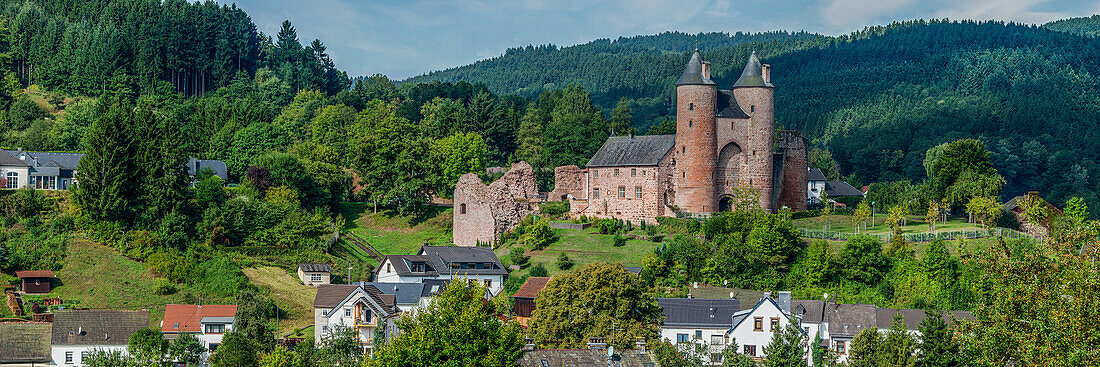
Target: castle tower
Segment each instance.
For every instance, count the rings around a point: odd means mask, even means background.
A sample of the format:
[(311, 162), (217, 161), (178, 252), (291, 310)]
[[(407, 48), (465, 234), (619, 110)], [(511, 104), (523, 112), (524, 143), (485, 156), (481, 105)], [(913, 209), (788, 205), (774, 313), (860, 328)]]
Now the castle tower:
[(716, 168), (717, 160), (716, 137), (717, 85), (710, 77), (710, 64), (702, 61), (701, 55), (697, 49), (691, 57), (680, 79), (676, 82), (677, 98), (677, 125), (674, 152), (675, 165), (674, 180), (676, 187), (676, 193), (674, 203), (680, 210), (691, 213), (711, 213), (717, 211), (716, 192)]
[(774, 111), (774, 85), (770, 82), (770, 65), (763, 65), (753, 51), (742, 74), (732, 88), (735, 97), (742, 108), (750, 117), (747, 145), (742, 153), (746, 155), (739, 184), (758, 190), (761, 208), (771, 211), (775, 211), (773, 159), (775, 130)]

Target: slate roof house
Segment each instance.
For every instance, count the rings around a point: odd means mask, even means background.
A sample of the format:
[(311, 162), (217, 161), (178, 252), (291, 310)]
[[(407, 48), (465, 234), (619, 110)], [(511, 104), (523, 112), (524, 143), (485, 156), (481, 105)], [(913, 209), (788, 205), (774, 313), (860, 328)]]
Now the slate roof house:
[(729, 342), (728, 331), (733, 323), (734, 315), (740, 311), (740, 301), (736, 299), (705, 299), (683, 298), (658, 298), (657, 301), (662, 310), (664, 317), (660, 332), (661, 337), (677, 344), (694, 343), (706, 345), (709, 352), (704, 361), (717, 363), (721, 361), (721, 352)]
[(608, 346), (604, 338), (589, 338), (586, 349), (534, 349), (534, 344), (528, 344), (521, 358), (516, 361), (516, 365), (522, 367), (547, 367), (551, 366), (590, 367), (654, 367), (659, 366), (646, 351), (644, 339), (635, 342), (636, 347), (632, 350), (614, 350), (613, 353), (608, 354)]
[(164, 317), (160, 325), (166, 339), (176, 339), (182, 334), (193, 334), (209, 351), (214, 351), (222, 342), (224, 334), (233, 330), (235, 325), (235, 315), (237, 311), (237, 305), (202, 305), (168, 304), (165, 310)]
[(108, 310), (71, 310), (55, 312), (51, 334), (51, 349), (52, 365), (83, 366), (85, 357), (94, 350), (119, 351), (126, 355), (129, 336), (138, 330), (149, 326), (149, 314), (148, 310), (132, 311)]
[(29, 294), (47, 294), (52, 290), (51, 285), (51, 279), (56, 278), (52, 271), (48, 270), (32, 270), (30, 271), (16, 271), (15, 276), (21, 279), (22, 283), (22, 290)]
[(314, 330), (316, 343), (320, 345), (334, 332), (346, 328), (354, 328), (356, 338), (364, 352), (373, 354), (374, 348), (375, 336), (381, 334), (388, 338), (393, 336), (396, 331), (393, 320), (400, 312), (396, 304), (396, 297), (392, 294), (385, 294), (374, 286), (369, 284), (347, 285), (326, 284), (317, 287), (317, 293), (313, 303), (315, 318)]
[[(83, 153), (45, 152), (34, 152), (18, 149), (0, 151), (0, 177), (7, 179), (4, 188), (11, 189), (26, 187), (47, 190), (67, 190), (76, 184), (76, 173)], [(212, 170), (214, 174), (224, 180), (228, 180), (228, 170), (226, 164), (219, 160), (202, 160), (190, 158), (187, 164), (188, 175), (195, 176), (200, 170), (207, 169)]]
[(416, 255), (387, 255), (375, 270), (374, 281), (384, 283), (420, 283), (427, 279), (447, 280), (464, 278), (482, 283), (487, 289), (491, 296), (499, 294), (503, 288), (503, 282), (508, 272), (490, 247), (425, 246), (421, 247)]
[(36, 366), (47, 366), (51, 360), (50, 348), (52, 324), (39, 322), (0, 322), (0, 366), (10, 367), (23, 366), (29, 367)]
[(368, 282), (361, 282), (356, 284), (373, 286), (385, 295), (394, 295), (395, 303), (400, 312), (413, 312), (420, 308), (426, 307), (431, 297), (443, 292), (451, 280), (435, 279), (425, 279), (420, 283), (390, 283)]
[(304, 263), (299, 265), (297, 270), (300, 281), (304, 284), (310, 286), (314, 286), (322, 284), (331, 284), (331, 279), (332, 267), (328, 264)]

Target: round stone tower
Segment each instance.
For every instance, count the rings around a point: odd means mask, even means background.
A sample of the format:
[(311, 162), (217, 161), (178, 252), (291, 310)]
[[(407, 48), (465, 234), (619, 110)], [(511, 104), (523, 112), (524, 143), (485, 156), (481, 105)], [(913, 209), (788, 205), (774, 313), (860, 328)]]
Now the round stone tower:
[(676, 82), (677, 98), (677, 120), (674, 181), (676, 185), (675, 205), (682, 211), (690, 213), (711, 213), (717, 211), (716, 192), (716, 167), (717, 157), (716, 140), (717, 84), (711, 79), (709, 63), (703, 62), (700, 54), (697, 49), (691, 57), (680, 79)]
[(775, 211), (774, 184), (774, 172), (773, 159), (775, 130), (774, 111), (774, 85), (770, 82), (770, 65), (763, 65), (753, 51), (742, 74), (733, 86), (734, 96), (742, 108), (750, 117), (747, 146), (743, 147), (744, 161), (745, 166), (741, 168), (740, 186), (755, 189), (759, 194), (760, 206), (769, 211)]

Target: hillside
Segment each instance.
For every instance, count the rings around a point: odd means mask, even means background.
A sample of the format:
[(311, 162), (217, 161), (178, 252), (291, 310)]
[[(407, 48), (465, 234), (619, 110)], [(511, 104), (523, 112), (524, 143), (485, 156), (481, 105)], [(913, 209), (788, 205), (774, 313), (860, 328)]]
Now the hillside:
[(1100, 15), (1094, 15), (1090, 17), (1082, 17), (1059, 20), (1044, 24), (1042, 28), (1063, 32), (1092, 37), (1096, 37), (1100, 36)]
[(778, 122), (784, 127), (800, 131), (833, 154), (843, 174), (860, 183), (923, 179), (925, 152), (933, 146), (962, 137), (977, 137), (984, 141), (1006, 182), (1006, 198), (1030, 190), (1040, 190), (1057, 204), (1072, 196), (1084, 196), (1092, 205), (1098, 202), (1088, 189), (1096, 186), (1098, 149), (1088, 138), (1098, 133), (1100, 84), (1094, 74), (1100, 60), (1100, 42), (1078, 36), (1033, 26), (987, 22), (934, 22), (914, 21), (867, 29), (837, 38), (803, 34), (734, 35), (725, 42), (706, 42), (708, 35), (690, 36), (672, 33), (652, 36), (636, 42), (600, 40), (563, 49), (550, 46), (513, 49), (501, 57), (410, 79), (410, 83), (430, 80), (484, 82), (493, 92), (527, 94), (568, 83), (578, 83), (593, 93), (593, 99), (607, 109), (622, 97), (631, 101), (636, 126), (641, 130), (670, 112), (674, 82), (689, 54), (681, 44), (696, 42), (713, 46), (704, 50), (720, 86), (730, 86), (753, 49), (774, 69)]

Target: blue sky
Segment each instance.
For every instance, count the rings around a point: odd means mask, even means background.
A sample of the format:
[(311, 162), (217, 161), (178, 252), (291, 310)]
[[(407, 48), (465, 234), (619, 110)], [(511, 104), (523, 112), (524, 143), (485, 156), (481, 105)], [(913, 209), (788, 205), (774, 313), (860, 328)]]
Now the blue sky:
[(868, 25), (881, 25), (896, 20), (944, 18), (959, 19), (992, 19), (1033, 23), (1100, 13), (1100, 0), (714, 0), (697, 2), (685, 0), (529, 0), (507, 1), (471, 0), (428, 0), (390, 1), (368, 0), (236, 0), (236, 4), (247, 11), (261, 31), (274, 36), (284, 18), (292, 21), (304, 45), (315, 38), (323, 40), (339, 68), (354, 76), (381, 73), (398, 80), (432, 71), (462, 65), (501, 54), (509, 47), (551, 43), (562, 46), (584, 43), (594, 39), (657, 33), (670, 30), (687, 32), (801, 30), (831, 35), (844, 34)]

